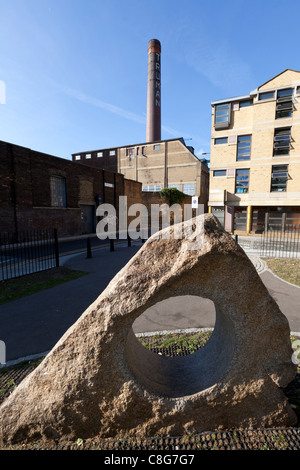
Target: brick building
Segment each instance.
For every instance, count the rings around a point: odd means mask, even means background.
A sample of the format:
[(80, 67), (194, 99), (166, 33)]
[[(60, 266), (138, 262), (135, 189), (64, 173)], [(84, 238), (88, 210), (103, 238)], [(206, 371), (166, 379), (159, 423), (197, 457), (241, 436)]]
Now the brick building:
[(18, 232), (27, 230), (57, 228), (59, 237), (72, 236), (88, 233), (95, 233), (96, 227), (96, 209), (100, 201), (112, 204), (118, 209), (119, 196), (129, 192), (136, 202), (141, 202), (141, 185), (133, 181), (128, 181), (123, 175), (111, 170), (97, 168), (75, 163), (71, 161), (5, 142), (0, 141), (0, 232)]
[(283, 231), (287, 224), (300, 224), (300, 72), (287, 69), (246, 95), (212, 102), (211, 147), (209, 210), (218, 216), (228, 231), (255, 233), (262, 233), (267, 227), (280, 226)]
[(99, 167), (113, 169), (119, 173), (123, 174), (125, 178), (142, 183), (142, 192), (154, 192), (159, 191), (164, 188), (175, 187), (187, 195), (192, 196), (198, 196), (200, 204), (204, 204), (205, 210), (207, 209), (208, 195), (209, 173), (208, 167), (205, 159), (200, 160), (195, 155), (192, 147), (187, 146), (183, 138), (164, 140), (154, 142), (149, 142), (98, 150), (79, 152), (72, 155), (73, 162), (80, 162), (88, 166)]

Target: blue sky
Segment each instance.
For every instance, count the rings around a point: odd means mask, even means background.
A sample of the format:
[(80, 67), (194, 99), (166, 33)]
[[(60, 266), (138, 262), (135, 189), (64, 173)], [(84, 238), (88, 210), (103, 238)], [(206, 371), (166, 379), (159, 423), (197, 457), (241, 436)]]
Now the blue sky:
[(0, 0), (0, 139), (50, 154), (70, 159), (72, 153), (144, 142), (146, 138), (147, 48), (149, 39), (159, 39), (162, 46), (162, 139), (182, 137), (195, 148), (196, 155), (210, 150), (211, 101), (246, 94), (287, 68), (300, 70), (299, 43), (299, 1), (192, 0)]

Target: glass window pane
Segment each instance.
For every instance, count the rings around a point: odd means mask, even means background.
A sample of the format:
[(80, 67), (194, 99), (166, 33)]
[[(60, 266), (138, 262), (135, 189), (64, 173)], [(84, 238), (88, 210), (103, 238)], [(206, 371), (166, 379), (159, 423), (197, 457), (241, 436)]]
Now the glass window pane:
[(288, 88), (290, 89), (278, 90), (277, 94), (277, 98), (278, 97), (288, 96), (293, 94), (293, 88)]
[(216, 176), (226, 176), (226, 170), (214, 170), (213, 173), (214, 178)]
[(54, 207), (66, 207), (66, 185), (65, 178), (61, 177), (51, 177), (50, 181), (51, 197), (51, 205)]
[(238, 136), (237, 153), (237, 161), (245, 160), (249, 160), (250, 159), (251, 149), (251, 135), (246, 135), (244, 136)]
[(259, 100), (270, 99), (274, 97), (274, 92), (263, 92), (265, 93), (260, 93), (259, 96)]
[(183, 184), (183, 191), (182, 189), (183, 193), (184, 193), (188, 195), (194, 196), (195, 194), (195, 184), (187, 183), (185, 184)]
[(237, 170), (236, 171), (236, 185), (235, 192), (238, 193), (244, 193), (248, 192), (249, 178), (249, 169), (239, 169)]
[(228, 121), (228, 116), (225, 116), (221, 117), (216, 117), (216, 122), (224, 122)]
[(287, 182), (288, 178), (288, 165), (277, 165), (272, 167), (271, 189), (271, 193), (272, 192), (286, 191)]
[(228, 142), (228, 138), (226, 137), (222, 137), (224, 138), (215, 138), (215, 144), (221, 144), (226, 143)]
[(222, 104), (216, 105), (216, 110), (228, 109), (229, 108), (229, 104), (228, 103), (224, 103)]
[(240, 107), (244, 107), (249, 106), (253, 104), (253, 100), (249, 100), (241, 102), (239, 104)]

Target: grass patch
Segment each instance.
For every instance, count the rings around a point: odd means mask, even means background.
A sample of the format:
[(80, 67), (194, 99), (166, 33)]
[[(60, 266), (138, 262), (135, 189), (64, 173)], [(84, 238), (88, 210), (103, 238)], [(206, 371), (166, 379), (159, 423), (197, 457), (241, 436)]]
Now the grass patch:
[(279, 277), (286, 281), (296, 285), (300, 287), (300, 259), (273, 258), (264, 258), (264, 260), (267, 264), (270, 270)]
[(142, 345), (148, 349), (155, 350), (172, 348), (176, 348), (179, 353), (183, 350), (187, 350), (190, 354), (194, 352), (205, 344), (211, 335), (211, 331), (204, 331), (202, 332), (189, 334), (183, 333), (169, 333), (165, 335), (157, 335), (146, 337), (140, 337), (138, 338)]
[(80, 278), (89, 273), (82, 271), (74, 270), (64, 267), (59, 267), (36, 273), (30, 274), (19, 278), (11, 279), (0, 282), (1, 289), (0, 290), (0, 305), (32, 294), (42, 290), (51, 288), (63, 283)]

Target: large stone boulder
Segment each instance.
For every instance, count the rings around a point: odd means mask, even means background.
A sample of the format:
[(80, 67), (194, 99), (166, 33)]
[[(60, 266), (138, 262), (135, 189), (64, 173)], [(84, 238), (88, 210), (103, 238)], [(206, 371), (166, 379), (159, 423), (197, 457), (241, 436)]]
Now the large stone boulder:
[[(295, 376), (297, 367), (293, 364), (288, 322), (263, 284), (251, 262), (243, 251), (212, 215), (205, 215), (185, 223), (186, 232), (182, 238), (177, 236), (182, 224), (172, 226), (169, 240), (167, 228), (150, 238), (139, 251), (117, 275), (99, 297), (64, 335), (43, 361), (16, 389), (0, 408), (0, 437), (3, 443), (41, 439), (74, 442), (77, 438), (92, 439), (142, 437), (158, 434), (167, 436), (229, 428), (292, 426), (297, 420), (282, 390)], [(155, 354), (142, 346), (133, 333), (132, 324), (144, 311), (157, 303), (176, 296), (200, 296), (211, 300), (215, 303), (216, 319), (214, 331), (206, 346), (188, 357), (169, 358)]]

